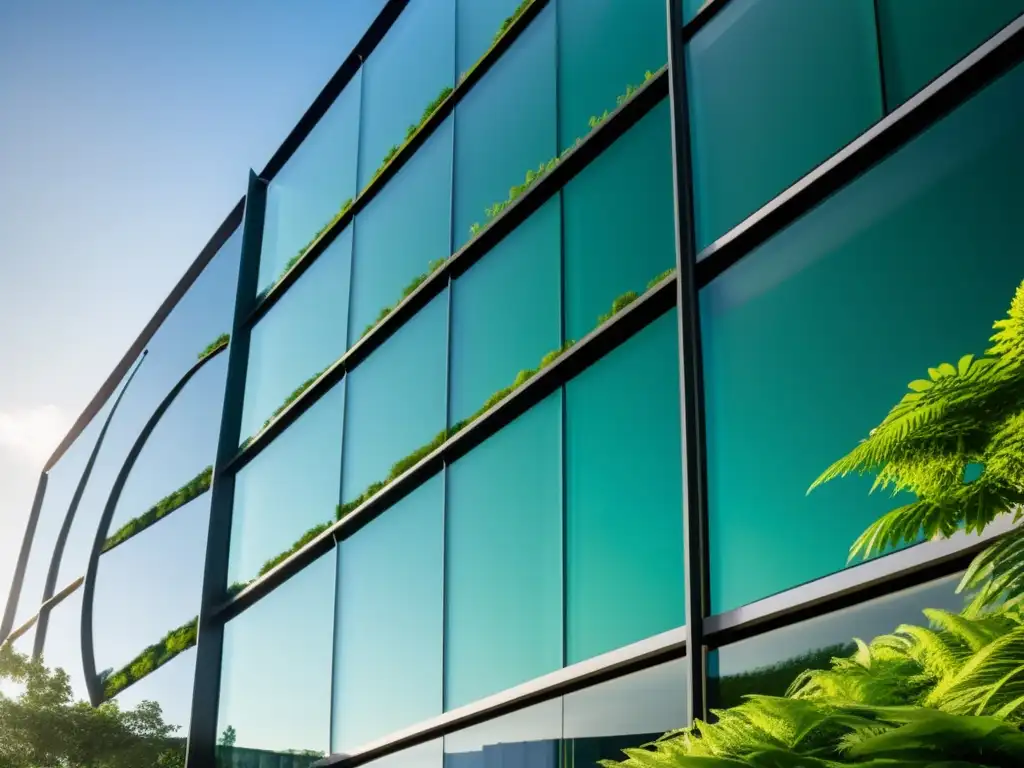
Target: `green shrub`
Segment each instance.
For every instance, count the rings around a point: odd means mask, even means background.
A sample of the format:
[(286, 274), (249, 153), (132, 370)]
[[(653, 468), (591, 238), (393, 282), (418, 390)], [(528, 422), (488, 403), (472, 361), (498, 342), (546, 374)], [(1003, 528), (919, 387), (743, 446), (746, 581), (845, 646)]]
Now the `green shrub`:
[(418, 287), (439, 270), (449, 261), (450, 257), (439, 258), (428, 263), (428, 267), (426, 271), (414, 277), (402, 290), (400, 299), (393, 306), (382, 308), (376, 319), (364, 329), (360, 336), (361, 339), (368, 335), (373, 330), (403, 301), (415, 291)]
[(286, 559), (322, 534), (326, 530), (330, 527), (331, 523), (321, 523), (308, 530), (287, 550), (265, 562), (259, 571), (259, 577), (264, 575)]
[(479, 65), (482, 61), (488, 57), (500, 41), (533, 3), (535, 0), (523, 0), (510, 16), (505, 19), (495, 34), (489, 47), (477, 60), (471, 67), (460, 75), (459, 80), (460, 85)]
[(226, 333), (223, 333), (201, 351), (198, 355), (198, 360), (202, 360), (219, 350), (227, 346), (230, 339), (230, 334)]
[(427, 104), (422, 113), (419, 122), (408, 126), (404, 141), (399, 145), (393, 145), (388, 151), (380, 164), (371, 177), (370, 181), (361, 194), (365, 194), (366, 190), (379, 178), (391, 163), (419, 132), (432, 116), (453, 93), (453, 88), (449, 86), (444, 86), (436, 97)]
[(144, 513), (128, 521), (113, 534), (107, 538), (102, 547), (102, 552), (107, 552), (128, 539), (153, 525), (158, 521), (206, 492), (211, 487), (213, 470), (212, 466), (208, 466), (183, 486), (157, 502)]
[(126, 688), (167, 663), (181, 653), (196, 645), (198, 626), (198, 617), (169, 632), (158, 642), (146, 648), (121, 669), (111, 674), (104, 682), (104, 697), (109, 700)]

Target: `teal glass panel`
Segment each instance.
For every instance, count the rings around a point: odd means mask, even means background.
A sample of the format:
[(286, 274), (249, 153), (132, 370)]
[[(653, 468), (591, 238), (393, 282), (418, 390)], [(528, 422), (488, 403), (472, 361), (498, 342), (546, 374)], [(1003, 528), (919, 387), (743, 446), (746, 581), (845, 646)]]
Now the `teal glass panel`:
[(873, 124), (883, 114), (873, 0), (849, 0), (837, 3), (794, 0), (738, 0), (728, 3), (686, 46), (692, 151), (695, 218), (698, 249), (708, 245)]
[(83, 588), (78, 588), (67, 597), (50, 609), (42, 653), (43, 664), (50, 669), (63, 669), (68, 675), (72, 699), (76, 701), (89, 701), (89, 696), (85, 681), (81, 641), (81, 616), (83, 600)]
[(243, 440), (256, 434), (297, 388), (327, 368), (345, 352), (346, 344), (353, 227), (349, 226), (332, 243), (252, 330), (245, 388), (241, 434)]
[(347, 85), (300, 146), (268, 185), (259, 269), (258, 288), (262, 291), (270, 287), (288, 266), (338, 213), (346, 201), (355, 196), (359, 133), (361, 77), (361, 71)]
[(98, 562), (93, 603), (93, 627), (94, 651), (97, 669), (119, 669), (137, 658), (142, 651), (172, 631), (195, 619), (199, 612), (205, 560), (210, 498), (207, 494), (185, 505), (141, 533), (102, 555)]
[[(332, 608), (335, 596), (335, 558), (325, 555), (225, 625), (217, 732), (223, 735), (230, 727), (235, 734), (234, 747), (217, 747), (218, 768), (257, 765), (286, 765), (290, 768), (305, 768), (327, 754), (329, 742), (331, 697), (331, 665), (334, 623)], [(270, 762), (290, 758), (293, 762)]]
[(693, 19), (703, 8), (711, 2), (711, 0), (681, 0), (683, 9), (683, 15), (684, 23)]
[(560, 347), (561, 305), (561, 231), (560, 202), (557, 194), (500, 243), (480, 261), (453, 283), (451, 361), (451, 424), (466, 419), (477, 411), (493, 393), (511, 385), (520, 370), (537, 368), (544, 354)]
[(1016, 224), (1024, 193), (1017, 181), (1024, 173), (1024, 68), (1019, 67), (742, 260), (701, 291), (708, 461), (712, 604), (715, 611), (727, 610), (844, 568), (850, 545), (869, 524), (905, 501), (879, 492), (868, 497), (872, 476), (840, 478), (806, 495), (807, 488), (830, 464), (852, 450), (904, 395), (908, 382), (927, 376), (927, 368), (987, 349), (993, 321), (1003, 317), (1022, 274), (1018, 260), (1006, 255), (1024, 252), (1024, 232)]
[(383, 311), (391, 308), (401, 300), (416, 278), (428, 272), (431, 262), (449, 257), (451, 246), (451, 197), (453, 120), (450, 116), (357, 217), (349, 331), (350, 347), (380, 319)]
[(877, 4), (886, 91), (889, 108), (893, 109), (977, 47), (1024, 11), (1024, 0), (990, 0), (986, 2), (973, 2), (966, 0), (879, 0)]
[(590, 131), (589, 119), (617, 106), (617, 96), (625, 93), (627, 86), (643, 84), (645, 72), (658, 70), (667, 60), (666, 10), (664, 0), (558, 0), (560, 130), (559, 151), (564, 150)]
[(373, 483), (382, 482), (387, 478), (393, 464), (429, 442), (445, 428), (448, 295), (446, 290), (434, 299), (357, 367), (349, 376), (348, 407), (342, 480), (342, 500), (347, 503), (358, 497)]
[(334, 521), (340, 480), (342, 435), (345, 399), (345, 383), (341, 382), (327, 393), (236, 475), (229, 561), (229, 584), (248, 581), (259, 575), (264, 563), (289, 549), (308, 529)]
[(675, 266), (674, 212), (671, 158), (669, 103), (665, 100), (569, 183), (563, 190), (565, 239), (565, 332), (568, 339), (578, 340), (595, 328), (601, 315), (610, 311), (613, 299), (628, 291), (642, 293), (650, 280)]
[(364, 189), (371, 180), (390, 149), (401, 144), (405, 140), (409, 126), (418, 125), (425, 109), (444, 88), (454, 86), (455, 68), (455, 0), (412, 0), (367, 60), (363, 69), (364, 82), (361, 137), (359, 155), (359, 189)]
[(474, 1), (458, 0), (456, 4), (457, 18), (456, 40), (457, 46), (457, 67), (461, 78), (488, 50), (496, 38), (505, 20), (510, 17), (520, 4), (522, 0), (496, 0)]
[(550, 3), (488, 72), (482, 80), (463, 97), (456, 109), (455, 168), (455, 249), (471, 238), (471, 225), (486, 222), (486, 208), (507, 198), (511, 187), (523, 183), (527, 172), (547, 162), (557, 154), (556, 26), (555, 3)]
[(555, 393), (453, 464), (449, 471), (446, 540), (446, 709), (452, 709), (562, 667), (562, 634), (561, 393)]
[(362, 745), (442, 712), (443, 544), (444, 482), (439, 474), (340, 544), (338, 564), (337, 636), (334, 667), (332, 752), (351, 752)]
[(677, 322), (675, 311), (669, 312), (566, 385), (566, 465), (567, 481), (566, 566), (567, 596), (566, 630), (567, 663), (574, 663), (682, 625), (685, 621)]
[(929, 621), (922, 612), (928, 608), (959, 612), (964, 606), (964, 596), (955, 594), (962, 573), (910, 589), (894, 593), (841, 611), (805, 621), (722, 647), (709, 655), (709, 667), (716, 672), (708, 680), (708, 694), (712, 706), (719, 708), (737, 706), (747, 694), (783, 696), (791, 683), (805, 670), (829, 669), (832, 658), (853, 656), (857, 649), (854, 638), (869, 642), (875, 637), (892, 633), (904, 623), (929, 628)]
[(148, 702), (147, 707), (155, 703), (159, 708), (159, 716), (171, 731), (163, 738), (154, 740), (145, 747), (152, 752), (144, 755), (140, 765), (177, 767), (184, 766), (186, 743), (190, 721), (196, 654), (196, 649), (192, 648), (184, 652), (162, 667), (118, 694), (114, 699), (122, 711), (134, 710)]
[(687, 721), (686, 692), (686, 667), (684, 659), (678, 659), (563, 696), (563, 728), (564, 750), (574, 768), (598, 768), (601, 760), (621, 761), (623, 749), (640, 747), (660, 737), (666, 732), (684, 727)]

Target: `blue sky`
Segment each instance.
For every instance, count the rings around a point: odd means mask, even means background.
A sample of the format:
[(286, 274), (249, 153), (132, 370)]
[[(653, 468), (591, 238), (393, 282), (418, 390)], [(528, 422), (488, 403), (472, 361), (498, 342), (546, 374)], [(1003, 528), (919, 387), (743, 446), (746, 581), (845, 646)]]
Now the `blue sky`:
[(385, 0), (309, 0), (296, 4), (270, 0), (89, 0), (4, 0), (0, 5), (0, 251), (5, 290), (0, 313), (0, 601), (5, 599), (40, 467), (157, 307), (245, 190), (248, 168), (261, 169), (376, 15)]

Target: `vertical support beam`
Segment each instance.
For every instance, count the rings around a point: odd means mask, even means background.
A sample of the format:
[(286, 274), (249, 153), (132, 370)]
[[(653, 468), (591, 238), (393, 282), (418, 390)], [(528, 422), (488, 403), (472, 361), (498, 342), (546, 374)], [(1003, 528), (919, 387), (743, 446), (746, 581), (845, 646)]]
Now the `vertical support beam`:
[(207, 547), (199, 623), (196, 667), (186, 761), (187, 768), (213, 768), (215, 760), (224, 624), (213, 612), (225, 597), (227, 583), (229, 546), (234, 493), (234, 474), (223, 469), (238, 450), (249, 352), (250, 332), (246, 319), (252, 307), (257, 288), (267, 189), (267, 183), (250, 170), (244, 217), (240, 262), (222, 416), (211, 495)]
[(691, 178), (689, 118), (683, 34), (682, 0), (666, 0), (669, 87), (671, 114), (676, 250), (678, 333), (680, 376), (683, 502), (685, 548), (688, 708), (688, 720), (707, 717), (706, 647), (704, 641), (703, 622), (710, 606), (709, 583), (707, 568), (707, 511), (703, 390), (698, 291), (695, 273), (696, 249), (694, 226)]
[(48, 478), (47, 472), (43, 470), (40, 474), (32, 506), (14, 572), (11, 586), (2, 620), (0, 620), (0, 645), (4, 642), (12, 629), (29, 557), (39, 518)]

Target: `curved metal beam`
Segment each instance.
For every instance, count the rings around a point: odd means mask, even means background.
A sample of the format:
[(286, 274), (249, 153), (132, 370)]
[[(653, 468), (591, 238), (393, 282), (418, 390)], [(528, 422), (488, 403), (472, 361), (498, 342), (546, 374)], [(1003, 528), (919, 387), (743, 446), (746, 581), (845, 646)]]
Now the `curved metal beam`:
[(40, 475), (32, 506), (16, 564), (4, 613), (0, 622), (0, 644), (4, 643), (10, 634), (14, 623), (17, 604), (19, 599), (32, 543), (38, 521), (48, 479), (48, 474), (44, 470)]
[(116, 478), (98, 524), (85, 575), (81, 620), (81, 645), (85, 680), (91, 703), (95, 707), (103, 703), (102, 687), (96, 671), (93, 631), (93, 603), (96, 574), (99, 560), (112, 518), (124, 486), (135, 463), (151, 434), (170, 406), (193, 376), (208, 363), (224, 351), (228, 346), (224, 346), (209, 354), (192, 365), (164, 398), (149, 419), (130, 450)]
[(65, 545), (79, 505), (109, 427), (123, 397), (149, 351), (144, 349), (113, 403), (82, 472), (55, 543), (38, 613), (39, 618), (33, 645), (33, 657), (38, 658), (42, 654), (48, 623), (49, 611), (45, 606), (53, 595), (56, 585)]

